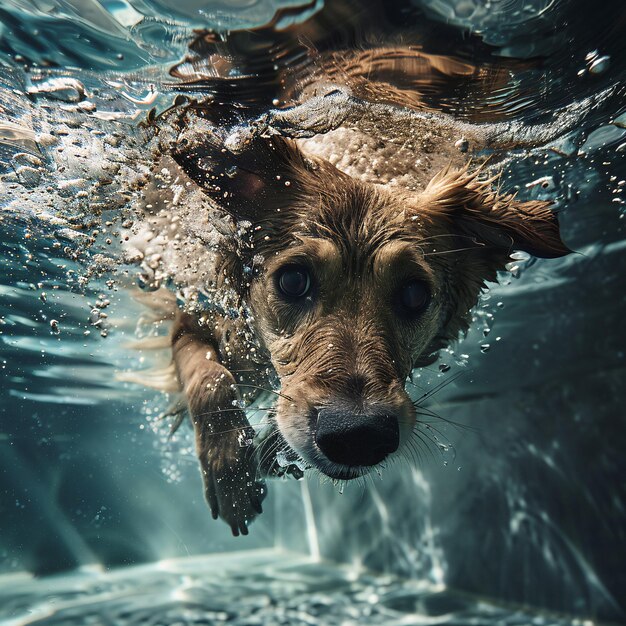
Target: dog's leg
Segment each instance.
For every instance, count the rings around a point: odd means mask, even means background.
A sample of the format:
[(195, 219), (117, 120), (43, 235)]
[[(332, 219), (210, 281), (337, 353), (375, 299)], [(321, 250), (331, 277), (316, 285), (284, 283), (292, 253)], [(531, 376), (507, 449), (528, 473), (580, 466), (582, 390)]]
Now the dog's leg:
[(172, 336), (172, 349), (174, 362), (195, 430), (196, 446), (203, 478), (206, 498), (214, 518), (220, 517), (229, 524), (234, 535), (248, 534), (247, 523), (262, 511), (261, 502), (265, 494), (265, 485), (255, 479), (256, 469), (253, 448), (250, 442), (254, 434), (243, 411), (235, 405), (238, 397), (234, 376), (220, 363), (218, 351), (210, 331), (202, 329), (193, 316), (179, 313), (174, 324)]

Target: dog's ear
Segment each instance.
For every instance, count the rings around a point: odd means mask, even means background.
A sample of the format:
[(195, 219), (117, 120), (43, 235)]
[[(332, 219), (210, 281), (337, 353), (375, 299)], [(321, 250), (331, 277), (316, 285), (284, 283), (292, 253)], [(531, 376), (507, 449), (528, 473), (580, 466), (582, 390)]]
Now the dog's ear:
[(491, 257), (495, 264), (504, 264), (513, 250), (523, 250), (537, 257), (554, 258), (563, 256), (572, 252), (561, 240), (556, 214), (549, 208), (550, 203), (542, 201), (518, 201), (514, 194), (502, 194), (492, 188), (497, 177), (485, 180), (480, 178), (480, 171), (456, 170), (447, 169), (443, 171), (432, 179), (420, 199), (420, 210), (434, 219), (446, 219), (452, 231), (459, 234), (469, 248), (475, 246)]
[(257, 137), (234, 150), (229, 149), (227, 140), (210, 128), (202, 132), (195, 131), (182, 136), (172, 151), (172, 156), (190, 178), (200, 186), (204, 192), (212, 198), (219, 207), (238, 221), (246, 220), (254, 223), (261, 220), (271, 211), (289, 204), (290, 200), (297, 192), (298, 169), (307, 167), (304, 158), (293, 142), (277, 137), (268, 139)]

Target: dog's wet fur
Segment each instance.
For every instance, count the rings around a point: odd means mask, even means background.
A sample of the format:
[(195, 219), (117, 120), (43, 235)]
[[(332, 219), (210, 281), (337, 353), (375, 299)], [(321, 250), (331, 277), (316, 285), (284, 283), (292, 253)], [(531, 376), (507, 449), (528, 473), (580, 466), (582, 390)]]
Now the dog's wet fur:
[[(401, 450), (413, 433), (417, 414), (404, 386), (412, 369), (435, 361), (438, 351), (467, 329), (469, 314), (486, 282), (495, 280), (515, 249), (550, 259), (570, 252), (560, 239), (557, 219), (545, 201), (521, 201), (497, 190), (496, 181), (467, 166), (442, 168), (420, 192), (368, 182), (347, 175), (322, 158), (305, 154), (296, 142), (279, 136), (254, 138), (243, 150), (229, 151), (217, 133), (194, 141), (182, 140), (172, 153), (179, 166), (235, 223), (249, 226), (221, 246), (214, 277), (217, 288), (233, 289), (250, 312), (245, 321), (215, 314), (208, 319), (182, 312), (175, 319), (171, 340), (175, 368), (194, 426), (207, 497), (213, 516), (224, 518), (235, 535), (248, 533), (248, 524), (260, 511), (265, 488), (258, 472), (259, 456), (248, 442), (252, 435), (244, 412), (237, 404), (246, 383), (251, 387), (268, 387), (265, 371), (274, 371), (280, 382), (274, 417), (279, 438), (311, 467), (332, 478), (346, 480), (358, 477)], [(250, 369), (249, 346), (241, 337), (240, 326), (253, 330), (258, 346), (255, 372), (241, 375)]]

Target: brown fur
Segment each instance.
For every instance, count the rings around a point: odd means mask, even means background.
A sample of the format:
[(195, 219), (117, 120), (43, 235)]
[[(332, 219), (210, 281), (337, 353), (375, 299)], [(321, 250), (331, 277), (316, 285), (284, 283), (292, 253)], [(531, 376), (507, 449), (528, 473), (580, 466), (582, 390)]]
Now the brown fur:
[[(338, 407), (359, 414), (381, 409), (398, 417), (401, 447), (411, 435), (415, 421), (415, 409), (403, 386), (412, 368), (432, 362), (439, 350), (468, 327), (468, 315), (486, 281), (493, 281), (513, 250), (520, 249), (541, 257), (557, 257), (569, 252), (560, 240), (556, 218), (544, 201), (519, 202), (514, 196), (494, 190), (494, 182), (467, 168), (442, 170), (421, 193), (360, 182), (335, 168), (328, 161), (304, 155), (293, 140), (256, 138), (240, 153), (229, 152), (219, 136), (209, 133), (188, 133), (172, 155), (187, 174), (237, 223), (252, 223), (245, 236), (226, 238), (215, 279), (218, 287), (233, 287), (249, 317), (233, 320), (214, 315), (201, 318), (179, 313), (171, 339), (176, 370), (194, 425), (207, 498), (214, 517), (221, 516), (235, 533), (247, 533), (247, 524), (260, 510), (264, 489), (257, 474), (258, 461), (252, 447), (241, 441), (252, 436), (244, 413), (236, 404), (243, 388), (267, 386), (265, 371), (276, 372), (281, 385), (274, 417), (280, 437), (308, 463), (332, 477), (353, 478), (368, 469), (330, 462), (315, 444), (315, 417), (321, 409)], [(315, 287), (306, 303), (287, 302), (277, 290), (275, 272), (292, 263), (308, 267)], [(399, 289), (413, 278), (427, 282), (431, 293), (430, 305), (415, 319), (403, 319), (394, 303)], [(258, 342), (251, 370), (249, 347), (241, 338), (243, 327), (253, 332)]]

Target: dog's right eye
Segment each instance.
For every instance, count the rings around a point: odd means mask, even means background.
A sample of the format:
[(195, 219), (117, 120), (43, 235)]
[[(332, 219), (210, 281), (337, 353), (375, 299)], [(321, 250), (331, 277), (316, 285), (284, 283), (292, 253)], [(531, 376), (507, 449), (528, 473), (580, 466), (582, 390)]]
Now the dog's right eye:
[(280, 270), (277, 279), (277, 284), (281, 293), (288, 298), (292, 299), (303, 298), (308, 294), (311, 288), (311, 280), (309, 272), (305, 267), (296, 265), (290, 265)]

